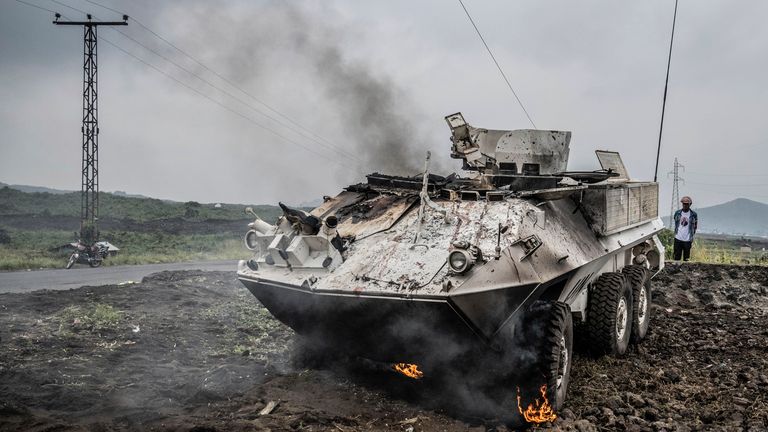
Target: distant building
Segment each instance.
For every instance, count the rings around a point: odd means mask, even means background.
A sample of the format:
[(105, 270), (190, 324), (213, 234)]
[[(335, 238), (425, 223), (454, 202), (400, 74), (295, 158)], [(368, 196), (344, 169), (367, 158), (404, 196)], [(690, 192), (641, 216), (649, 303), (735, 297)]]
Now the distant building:
[(745, 245), (747, 244), (740, 246), (740, 252), (752, 253), (752, 247), (749, 245)]
[(222, 204), (218, 203), (216, 203), (215, 205), (214, 203), (214, 208), (222, 208)]

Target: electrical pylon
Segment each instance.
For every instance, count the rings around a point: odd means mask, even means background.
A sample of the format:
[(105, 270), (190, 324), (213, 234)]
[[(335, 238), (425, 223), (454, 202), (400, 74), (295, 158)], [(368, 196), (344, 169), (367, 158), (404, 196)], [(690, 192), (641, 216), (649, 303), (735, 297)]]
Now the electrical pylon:
[(679, 175), (681, 168), (683, 172), (686, 167), (679, 163), (677, 158), (675, 158), (674, 163), (673, 170), (668, 173), (668, 176), (673, 176), (673, 186), (670, 213), (669, 228), (672, 229), (674, 228), (674, 214), (677, 208), (678, 204), (680, 200), (679, 191), (679, 182), (685, 183), (684, 179)]
[(52, 24), (61, 25), (72, 25), (83, 26), (84, 30), (83, 99), (82, 138), (82, 162), (80, 239), (87, 243), (92, 243), (98, 240), (98, 233), (97, 226), (99, 207), (98, 156), (98, 138), (99, 130), (98, 126), (97, 57), (97, 27), (104, 26), (127, 25), (128, 16), (123, 14), (123, 21), (108, 22), (92, 21), (91, 15), (87, 14), (87, 21), (59, 21), (61, 15), (57, 13)]

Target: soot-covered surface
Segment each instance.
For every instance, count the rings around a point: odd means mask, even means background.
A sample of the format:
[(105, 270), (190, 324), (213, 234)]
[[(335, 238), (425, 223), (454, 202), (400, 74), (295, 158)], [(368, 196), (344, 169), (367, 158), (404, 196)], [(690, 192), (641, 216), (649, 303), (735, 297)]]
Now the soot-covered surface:
[[(375, 430), (421, 431), (506, 430), (506, 426), (464, 416), (456, 403), (439, 400), (443, 393), (434, 380), (414, 381), (391, 374), (354, 371), (341, 364), (328, 370), (296, 367), (292, 357), (294, 334), (271, 317), (230, 273), (188, 271), (156, 274), (135, 285), (87, 287), (69, 291), (0, 294), (0, 430), (207, 430), (338, 431)], [(591, 358), (576, 354), (566, 409), (555, 423), (539, 426), (543, 429), (588, 431), (619, 430), (756, 430), (768, 430), (768, 267), (717, 266), (688, 264), (672, 265), (654, 281), (654, 319), (648, 339), (625, 358)], [(270, 414), (259, 414), (271, 401), (278, 403)]]

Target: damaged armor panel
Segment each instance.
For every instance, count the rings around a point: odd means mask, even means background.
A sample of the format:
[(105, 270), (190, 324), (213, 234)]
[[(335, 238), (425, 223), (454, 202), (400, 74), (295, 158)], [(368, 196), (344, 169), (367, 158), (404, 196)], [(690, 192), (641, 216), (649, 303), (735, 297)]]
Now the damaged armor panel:
[(571, 132), (538, 130), (516, 130), (512, 131), (483, 129), (472, 127), (466, 123), (460, 112), (446, 117), (453, 134), (452, 139), (453, 143), (451, 157), (465, 159), (464, 168), (485, 173), (535, 175), (552, 175), (566, 170)]

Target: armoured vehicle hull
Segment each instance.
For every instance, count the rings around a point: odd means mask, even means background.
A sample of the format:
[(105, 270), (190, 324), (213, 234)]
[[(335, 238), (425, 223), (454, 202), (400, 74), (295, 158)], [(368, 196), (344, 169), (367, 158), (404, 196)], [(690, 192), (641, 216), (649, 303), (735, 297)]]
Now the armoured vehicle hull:
[[(599, 153), (602, 165), (612, 164), (611, 169), (589, 173), (564, 173), (571, 133), (551, 131), (491, 131), (470, 127), (458, 113), (447, 118), (453, 133), (453, 156), (464, 160), (464, 168), (479, 172), (474, 178), (428, 176), (428, 156), (424, 175), (411, 178), (371, 174), (366, 184), (353, 185), (307, 214), (289, 208), (275, 226), (256, 219), (246, 237), (246, 246), (254, 252), (253, 258), (239, 262), (238, 278), (275, 317), (299, 333), (347, 354), (385, 362), (418, 364), (425, 371), (459, 367), (480, 353), (490, 353), (492, 359), (513, 358), (518, 362), (546, 340), (548, 326), (555, 325), (554, 334), (559, 334), (557, 354), (532, 380), (548, 385), (555, 410), (561, 407), (566, 393), (572, 343), (572, 321), (586, 323), (596, 347), (608, 343), (613, 354), (623, 354), (631, 332), (636, 342), (643, 338), (649, 321), (649, 277), (663, 267), (663, 248), (655, 236), (663, 227), (657, 213), (658, 184), (629, 181), (617, 154)], [(609, 307), (595, 299), (595, 289), (611, 298)], [(538, 360), (551, 349), (545, 346), (532, 356)], [(611, 285), (608, 275), (621, 275), (625, 273)], [(518, 364), (506, 368), (522, 370)]]

